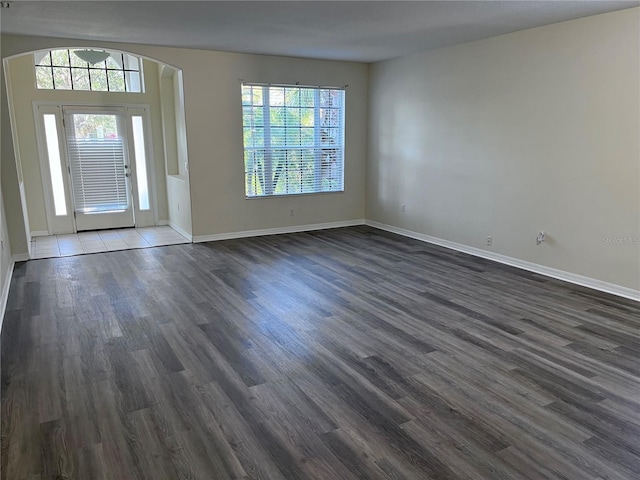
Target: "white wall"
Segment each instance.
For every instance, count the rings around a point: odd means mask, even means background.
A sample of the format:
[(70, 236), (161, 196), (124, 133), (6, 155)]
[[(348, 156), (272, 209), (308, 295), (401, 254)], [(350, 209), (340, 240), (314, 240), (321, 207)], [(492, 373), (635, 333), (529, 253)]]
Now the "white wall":
[(4, 202), (2, 198), (2, 194), (0, 191), (0, 291), (3, 291), (5, 276), (11, 264), (12, 259), (10, 243), (7, 236), (6, 216), (4, 206)]
[[(151, 46), (2, 35), (2, 56), (57, 46), (100, 46), (123, 50), (149, 57), (182, 69), (183, 74), (193, 229), (194, 237), (250, 230), (363, 219), (365, 207), (365, 180), (368, 66), (364, 64), (242, 54)], [(259, 82), (316, 84), (338, 86), (348, 84), (346, 104), (345, 192), (326, 194), (252, 200), (245, 200), (241, 112), (240, 79)], [(6, 198), (8, 205), (18, 201), (16, 195)], [(294, 218), (288, 215), (292, 207), (296, 212)], [(177, 206), (168, 205), (169, 211)]]
[(162, 70), (160, 79), (165, 157), (169, 224), (174, 228), (187, 237), (192, 237), (192, 225), (189, 178), (187, 170), (188, 156), (186, 141), (186, 129), (184, 109), (184, 97), (182, 75), (180, 71), (166, 65)]
[(0, 330), (2, 325), (10, 284), (13, 262), (11, 249), (9, 239), (7, 233), (6, 214), (5, 216), (4, 202), (2, 198), (2, 194), (0, 191)]
[[(184, 84), (186, 123), (192, 206), (193, 232), (195, 236), (259, 229), (362, 219), (364, 214), (367, 106), (367, 65), (361, 64), (215, 52), (171, 49), (163, 58), (172, 58), (170, 62), (182, 68)], [(339, 86), (347, 84), (346, 111), (345, 192), (280, 198), (245, 199), (240, 80), (276, 83), (294, 83)], [(296, 212), (294, 218), (288, 215), (292, 207)]]
[[(640, 181), (639, 8), (566, 22), (405, 57), (372, 65), (110, 43), (97, 44), (151, 57), (183, 69), (194, 236), (364, 218), (368, 219), (522, 260), (634, 289), (640, 291)], [(248, 81), (347, 85), (346, 193), (252, 200), (244, 199), (240, 94), (239, 78)], [(11, 167), (10, 129), (2, 122), (3, 184), (9, 227), (22, 224), (15, 167)], [(95, 44), (91, 42), (2, 36), (2, 56), (53, 46)], [(547, 231), (550, 240), (537, 248), (534, 237), (541, 228)], [(24, 231), (11, 232), (12, 246), (24, 240)], [(2, 119), (7, 118), (5, 94), (3, 90)], [(493, 247), (485, 247), (486, 236), (493, 236)], [(289, 217), (290, 208), (296, 208), (296, 217)], [(406, 213), (400, 213), (400, 204), (406, 204)], [(367, 132), (369, 152), (365, 163)], [(178, 207), (168, 205), (169, 215)]]
[(6, 236), (10, 242), (13, 254), (28, 254), (28, 237), (30, 233), (28, 224), (26, 220), (26, 212), (23, 208), (23, 203), (21, 199), (21, 193), (23, 189), (22, 172), (18, 170), (18, 166), (15, 157), (13, 145), (12, 130), (9, 118), (9, 111), (6, 92), (5, 75), (4, 66), (0, 63), (2, 71), (0, 86), (0, 181), (5, 208), (7, 228)]
[[(367, 219), (640, 291), (640, 123), (639, 8), (560, 23), (374, 64), (370, 70), (370, 119), (367, 188)], [(536, 247), (535, 236), (540, 229), (548, 231), (548, 242)], [(493, 236), (493, 247), (486, 247), (486, 236)], [(406, 213), (401, 213), (401, 203), (406, 204)]]

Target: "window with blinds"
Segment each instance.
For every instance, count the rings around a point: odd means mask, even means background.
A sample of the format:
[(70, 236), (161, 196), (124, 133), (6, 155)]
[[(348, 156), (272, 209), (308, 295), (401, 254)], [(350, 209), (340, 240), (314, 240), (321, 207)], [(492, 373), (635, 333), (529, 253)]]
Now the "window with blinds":
[(276, 85), (242, 84), (242, 92), (245, 187), (246, 197), (255, 197), (344, 191), (344, 89)]

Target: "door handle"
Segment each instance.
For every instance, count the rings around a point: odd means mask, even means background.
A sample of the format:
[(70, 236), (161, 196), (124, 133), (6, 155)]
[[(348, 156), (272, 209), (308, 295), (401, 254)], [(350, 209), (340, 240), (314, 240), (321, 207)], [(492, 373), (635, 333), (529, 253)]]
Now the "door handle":
[(128, 172), (126, 172), (125, 175), (125, 177), (129, 177), (132, 175)]

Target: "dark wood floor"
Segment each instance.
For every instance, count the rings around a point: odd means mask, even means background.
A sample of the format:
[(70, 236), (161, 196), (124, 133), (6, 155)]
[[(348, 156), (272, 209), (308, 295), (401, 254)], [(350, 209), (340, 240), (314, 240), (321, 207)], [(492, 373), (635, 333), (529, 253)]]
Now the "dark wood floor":
[(635, 303), (372, 229), (356, 228), (32, 261), (16, 266), (2, 334), (2, 479), (8, 479), (269, 479), (639, 479), (640, 471), (640, 304)]

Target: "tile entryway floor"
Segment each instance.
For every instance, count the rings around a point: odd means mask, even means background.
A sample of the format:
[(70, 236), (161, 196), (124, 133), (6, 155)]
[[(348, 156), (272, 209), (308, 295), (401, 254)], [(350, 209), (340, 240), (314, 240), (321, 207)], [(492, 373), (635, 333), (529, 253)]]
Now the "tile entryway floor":
[(57, 235), (38, 237), (32, 238), (31, 253), (31, 258), (36, 259), (68, 256), (111, 251), (189, 243), (189, 240), (168, 226), (160, 226), (158, 227), (132, 228), (84, 232), (75, 234)]

